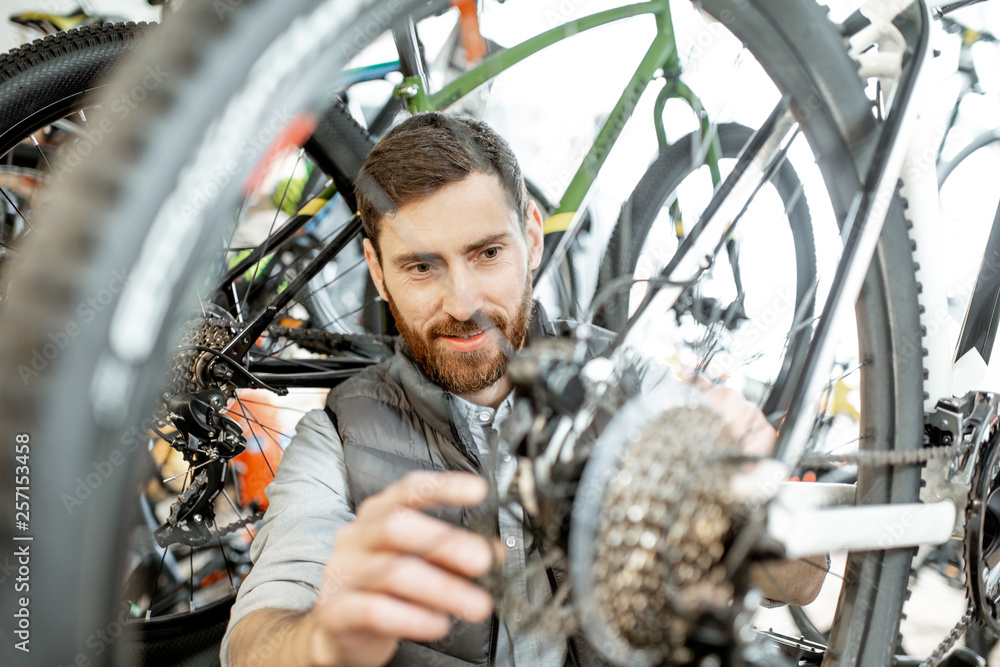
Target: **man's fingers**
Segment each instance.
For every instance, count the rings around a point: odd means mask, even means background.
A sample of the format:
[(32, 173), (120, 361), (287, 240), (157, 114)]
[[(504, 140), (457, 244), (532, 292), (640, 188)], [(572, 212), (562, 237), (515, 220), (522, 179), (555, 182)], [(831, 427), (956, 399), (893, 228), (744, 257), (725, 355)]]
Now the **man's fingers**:
[(774, 429), (755, 405), (747, 400), (741, 393), (733, 389), (716, 385), (703, 389), (708, 400), (720, 414), (731, 432), (739, 441), (743, 454), (765, 456), (771, 453), (776, 437)]
[(447, 615), (395, 597), (381, 593), (348, 591), (335, 604), (317, 610), (320, 625), (327, 632), (335, 636), (366, 632), (393, 638), (406, 639), (413, 641), (433, 641), (443, 638), (451, 630), (451, 621)]
[(445, 505), (464, 506), (478, 504), (486, 498), (487, 490), (486, 481), (474, 474), (457, 472), (430, 472), (418, 471), (409, 473), (392, 485), (365, 500), (357, 509), (357, 518), (366, 518), (383, 514), (399, 507), (407, 507), (418, 509)]
[(457, 527), (416, 510), (405, 507), (399, 507), (391, 513), (356, 523), (343, 529), (338, 537), (335, 551), (356, 550), (369, 553), (383, 551), (411, 554), (422, 558), (438, 566), (467, 577), (477, 577), (487, 572), (492, 564), (496, 553), (489, 540), (468, 530)]
[(416, 556), (390, 555), (384, 554), (378, 557), (369, 559), (359, 570), (357, 588), (390, 595), (469, 622), (478, 622), (488, 619), (494, 607), (491, 595), (465, 578), (450, 573)]

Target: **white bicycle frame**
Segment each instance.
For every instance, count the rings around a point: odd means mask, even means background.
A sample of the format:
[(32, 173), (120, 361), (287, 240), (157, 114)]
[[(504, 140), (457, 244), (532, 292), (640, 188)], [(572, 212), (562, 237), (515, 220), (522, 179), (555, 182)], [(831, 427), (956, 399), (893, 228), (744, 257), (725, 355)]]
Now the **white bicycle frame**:
[[(901, 193), (908, 202), (907, 215), (912, 224), (909, 237), (915, 242), (914, 261), (921, 290), (918, 296), (924, 353), (924, 413), (934, 412), (939, 400), (965, 395), (971, 391), (1000, 393), (1000, 365), (993, 354), (989, 365), (975, 349), (954, 360), (944, 277), (937, 246), (940, 230), (940, 208), (936, 170), (937, 150), (946, 127), (947, 117), (933, 117), (925, 100), (935, 76), (933, 59), (929, 59), (918, 76), (915, 101), (909, 106), (909, 118), (897, 144), (905, 148), (896, 168), (883, 179), (888, 189), (878, 197), (891, 197), (897, 175), (903, 184)], [(768, 534), (783, 544), (788, 556), (795, 557), (850, 550), (888, 549), (940, 544), (953, 537), (964, 538), (964, 507), (956, 507), (955, 500), (930, 483), (921, 494), (921, 503), (854, 506), (852, 485), (782, 484), (768, 511)], [(873, 24), (852, 39), (851, 46), (860, 50), (875, 40), (879, 45), (879, 53), (869, 58), (859, 54), (862, 76), (878, 76), (884, 83), (896, 81), (901, 71), (899, 34), (889, 21), (910, 3), (891, 0), (869, 0), (862, 10)], [(951, 458), (928, 463), (924, 478), (945, 479)], [(938, 0), (933, 6), (947, 4)]]
[[(935, 238), (939, 231), (940, 210), (935, 158), (946, 118), (933, 118), (922, 98), (931, 90), (928, 84), (933, 75), (932, 58), (925, 58), (909, 103), (904, 107), (899, 130), (875, 187), (874, 198), (857, 245), (859, 257), (872, 257), (898, 181), (903, 180), (903, 196), (907, 197), (917, 276), (923, 291), (918, 295), (925, 353), (924, 412), (932, 412), (940, 399), (963, 395), (971, 390), (1000, 392), (1000, 364), (987, 365), (979, 354), (969, 353), (952, 365), (952, 349), (947, 327), (948, 309)], [(754, 493), (767, 501), (767, 534), (784, 547), (785, 556), (795, 558), (841, 551), (882, 550), (941, 544), (951, 538), (964, 536), (963, 516), (954, 499), (943, 494), (924, 494), (920, 503), (854, 506), (854, 485), (784, 482), (808, 443), (812, 423), (800, 418), (792, 423), (781, 463), (760, 466), (740, 487), (750, 490), (747, 500), (752, 503)], [(891, 20), (912, 4), (911, 0), (867, 0), (860, 11), (871, 23), (851, 39), (851, 55), (860, 62), (859, 76), (879, 78), (885, 99), (891, 99), (902, 70), (902, 58), (906, 43)], [(681, 282), (702, 270), (716, 240), (725, 236), (734, 211), (715, 216), (670, 278)], [(868, 269), (867, 263), (855, 261), (844, 275), (844, 293), (832, 315), (836, 320), (849, 315)], [(775, 125), (768, 140), (775, 147), (782, 145), (795, 123), (787, 110)], [(755, 173), (742, 176), (732, 192), (750, 193), (767, 165), (759, 164)], [(833, 360), (833, 344), (821, 345), (817, 368), (831, 368)], [(827, 380), (816, 372), (805, 395), (819, 396)], [(665, 287), (662, 303), (671, 304), (681, 292), (681, 287)], [(936, 461), (925, 469), (934, 475)], [(951, 461), (945, 458), (938, 468), (946, 467)], [(879, 48), (866, 51), (874, 43)], [(929, 5), (947, 4), (940, 0)], [(929, 8), (923, 8), (929, 21)]]

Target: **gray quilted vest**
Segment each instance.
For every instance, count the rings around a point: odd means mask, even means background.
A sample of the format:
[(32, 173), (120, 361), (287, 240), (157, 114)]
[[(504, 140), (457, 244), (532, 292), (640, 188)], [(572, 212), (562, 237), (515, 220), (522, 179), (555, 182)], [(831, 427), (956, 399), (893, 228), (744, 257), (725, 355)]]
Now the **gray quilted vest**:
[[(352, 510), (369, 496), (379, 492), (413, 470), (482, 472), (477, 450), (467, 424), (451, 422), (450, 394), (427, 378), (414, 362), (407, 348), (399, 341), (393, 358), (368, 369), (333, 389), (328, 396), (326, 410), (342, 438)], [(393, 667), (490, 665), (495, 654), (498, 620), (494, 617), (484, 623), (472, 624), (456, 621), (450, 634), (440, 641), (426, 644), (403, 641), (389, 665)], [(471, 508), (444, 507), (427, 512), (441, 519), (486, 535), (497, 535), (497, 514), (482, 505)], [(540, 305), (535, 303), (528, 338), (569, 335), (569, 323), (549, 320)], [(567, 663), (585, 666), (604, 664), (582, 638), (576, 637), (571, 642)], [(595, 357), (605, 351), (612, 339), (608, 332), (589, 337), (589, 354)], [(565, 575), (565, 568), (557, 566), (552, 574), (560, 582)]]

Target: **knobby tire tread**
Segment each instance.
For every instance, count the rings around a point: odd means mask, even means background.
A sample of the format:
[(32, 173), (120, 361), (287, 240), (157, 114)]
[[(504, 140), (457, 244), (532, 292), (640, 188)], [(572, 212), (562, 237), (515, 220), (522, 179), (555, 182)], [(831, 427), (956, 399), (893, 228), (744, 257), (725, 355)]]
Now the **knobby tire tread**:
[(94, 24), (44, 37), (0, 55), (0, 154), (4, 153), (30, 133), (80, 107), (86, 97), (108, 81), (119, 63), (143, 44), (151, 24), (127, 22)]

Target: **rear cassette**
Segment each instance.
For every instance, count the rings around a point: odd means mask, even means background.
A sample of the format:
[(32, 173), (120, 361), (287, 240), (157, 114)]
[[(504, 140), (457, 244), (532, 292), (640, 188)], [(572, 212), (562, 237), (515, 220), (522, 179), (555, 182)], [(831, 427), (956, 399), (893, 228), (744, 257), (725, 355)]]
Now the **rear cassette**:
[(698, 393), (676, 384), (650, 395), (632, 399), (598, 439), (576, 495), (570, 533), (570, 564), (576, 607), (584, 630), (593, 645), (615, 663), (625, 665), (686, 664), (713, 652), (713, 642), (702, 633), (707, 626), (724, 630), (737, 612), (732, 602), (741, 587), (729, 577), (723, 559), (727, 547), (742, 525), (742, 506), (731, 490), (743, 466), (739, 444), (716, 413)]

